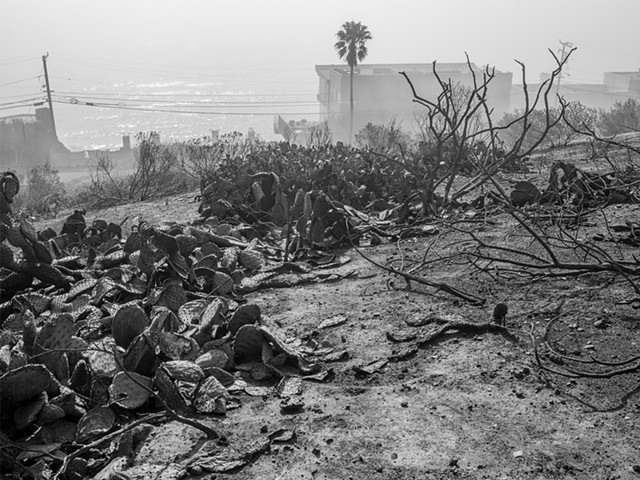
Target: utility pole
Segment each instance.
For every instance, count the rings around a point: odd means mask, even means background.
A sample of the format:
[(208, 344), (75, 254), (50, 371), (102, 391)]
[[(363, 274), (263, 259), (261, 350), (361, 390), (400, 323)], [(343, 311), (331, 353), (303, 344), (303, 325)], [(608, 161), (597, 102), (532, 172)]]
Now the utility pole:
[[(573, 44), (570, 42), (564, 42), (560, 39), (559, 41), (562, 46), (560, 53), (560, 62), (564, 62), (568, 54), (567, 49), (571, 50), (573, 48)], [(558, 76), (556, 88), (555, 105), (557, 106), (560, 87), (561, 81), (564, 74), (563, 70), (561, 70)]]
[(52, 103), (50, 86), (46, 61), (49, 54), (47, 54), (42, 56), (42, 59), (44, 71), (47, 95), (51, 118), (51, 122), (53, 129), (54, 138), (57, 140), (57, 133), (56, 129)]

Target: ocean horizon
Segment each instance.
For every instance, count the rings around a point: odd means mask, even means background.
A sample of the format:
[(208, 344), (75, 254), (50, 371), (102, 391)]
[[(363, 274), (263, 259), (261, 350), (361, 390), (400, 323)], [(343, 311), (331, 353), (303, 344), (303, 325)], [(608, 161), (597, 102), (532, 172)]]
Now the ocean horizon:
[(181, 141), (209, 136), (216, 129), (220, 135), (236, 132), (246, 135), (251, 128), (263, 140), (282, 140), (273, 130), (274, 116), (279, 115), (286, 119), (315, 121), (319, 119), (318, 86), (314, 71), (309, 75), (297, 72), (292, 75), (269, 76), (247, 75), (240, 79), (227, 75), (214, 80), (209, 76), (204, 79), (193, 78), (185, 80), (161, 79), (151, 81), (147, 79), (85, 83), (69, 79), (53, 80), (52, 91), (54, 116), (59, 140), (72, 151), (104, 149), (116, 149), (122, 145), (122, 136), (129, 135), (133, 144), (139, 132), (158, 132), (162, 142)]

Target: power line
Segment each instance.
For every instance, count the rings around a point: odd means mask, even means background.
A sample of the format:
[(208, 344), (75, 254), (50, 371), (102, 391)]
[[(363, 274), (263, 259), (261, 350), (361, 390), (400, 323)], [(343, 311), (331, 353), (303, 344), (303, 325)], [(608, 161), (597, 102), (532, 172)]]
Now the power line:
[(164, 108), (156, 108), (144, 106), (110, 104), (106, 103), (88, 102), (79, 101), (73, 102), (64, 102), (56, 99), (52, 100), (57, 103), (104, 108), (127, 110), (146, 112), (162, 112), (167, 113), (190, 114), (215, 115), (240, 116), (259, 116), (266, 115), (270, 116), (279, 115), (315, 115), (319, 113), (318, 111), (314, 112), (233, 112), (211, 111), (179, 110)]
[(0, 62), (0, 66), (8, 65), (12, 64), (19, 63), (37, 58), (37, 55), (28, 55), (30, 56), (17, 57), (6, 59)]
[(13, 105), (31, 102), (38, 100), (42, 100), (42, 96), (38, 96), (27, 99), (25, 99), (17, 101), (10, 102), (0, 103), (0, 106), (4, 106)]
[[(197, 94), (191, 93), (173, 93), (151, 92), (142, 94), (134, 93), (105, 93), (91, 92), (90, 95), (95, 96), (102, 96), (106, 97), (115, 96), (134, 96), (149, 97), (158, 96), (164, 97), (168, 96), (175, 97), (194, 97), (198, 98), (205, 97), (235, 97), (239, 96), (244, 97), (287, 97), (310, 96), (314, 97), (318, 92), (300, 93), (243, 93), (239, 92), (221, 93), (210, 94), (208, 93)], [(88, 95), (87, 92), (79, 92), (55, 91), (59, 94), (78, 96), (84, 96)], [(59, 78), (61, 77), (50, 76), (50, 78)]]
[(34, 93), (25, 94), (6, 96), (0, 97), (0, 100), (8, 99), (12, 98), (29, 97), (35, 96), (40, 94), (43, 92), (36, 92)]
[[(125, 102), (141, 104), (165, 104), (168, 106), (180, 106), (198, 108), (207, 108), (213, 106), (229, 106), (235, 108), (239, 108), (261, 106), (313, 106), (318, 105), (318, 101), (215, 101), (210, 101), (206, 100), (198, 101), (188, 101), (180, 99), (153, 99), (124, 97), (118, 98), (107, 98), (114, 102)], [(101, 101), (107, 100), (103, 97), (97, 97), (80, 95), (76, 96), (54, 95), (57, 100), (66, 101), (74, 103), (78, 101), (91, 102), (96, 100)]]
[(0, 107), (0, 111), (13, 109), (20, 108), (29, 107), (40, 106), (45, 104), (45, 103), (44, 99), (42, 101), (29, 104), (16, 105), (3, 107)]
[(38, 76), (32, 76), (34, 77), (29, 77), (27, 78), (14, 81), (1, 84), (0, 83), (0, 87), (5, 86), (21, 83), (38, 78)]
[[(112, 104), (89, 102), (77, 102), (69, 103), (53, 99), (54, 103), (59, 103), (76, 106), (85, 106), (97, 108), (103, 108), (144, 112), (150, 112), (171, 113), (193, 115), (209, 115), (232, 116), (265, 116), (288, 115), (318, 115), (321, 111), (307, 112), (241, 112), (209, 111), (178, 110), (163, 108), (157, 108), (142, 106), (131, 106)], [(358, 110), (358, 113), (373, 113), (387, 111), (387, 109), (372, 109), (368, 110)], [(413, 111), (418, 107), (413, 104), (412, 108), (396, 109), (396, 113)], [(323, 112), (330, 114), (334, 113), (342, 113), (338, 111)]]

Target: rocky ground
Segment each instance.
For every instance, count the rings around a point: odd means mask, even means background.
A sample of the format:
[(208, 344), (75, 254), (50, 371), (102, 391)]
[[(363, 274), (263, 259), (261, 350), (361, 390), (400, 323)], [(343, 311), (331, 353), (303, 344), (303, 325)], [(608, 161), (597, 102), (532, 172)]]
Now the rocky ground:
[[(492, 306), (471, 307), (428, 292), (389, 289), (389, 279), (351, 251), (352, 262), (340, 268), (343, 273), (356, 269), (358, 277), (338, 282), (260, 291), (249, 297), (261, 307), (266, 324), (288, 338), (309, 339), (346, 353), (330, 365), (336, 376), (326, 383), (303, 381), (304, 409), (292, 414), (282, 413), (274, 382), (261, 383), (260, 395), (238, 394), (241, 408), (229, 411), (224, 418), (201, 419), (224, 435), (230, 447), (243, 450), (274, 435), (284, 435), (284, 441), (271, 441), (270, 448), (231, 473), (209, 474), (206, 452), (221, 442), (203, 443), (203, 433), (178, 423), (157, 425), (129, 468), (123, 470), (132, 478), (192, 478), (281, 479), (345, 479), (349, 478), (402, 479), (424, 478), (507, 479), (579, 478), (584, 479), (630, 479), (639, 477), (638, 401), (639, 374), (631, 374), (612, 380), (572, 380), (538, 372), (527, 338), (507, 332), (546, 322), (557, 303), (565, 299), (565, 311), (574, 311), (564, 318), (563, 343), (595, 344), (598, 355), (637, 351), (639, 317), (628, 308), (616, 308), (607, 289), (593, 289), (575, 281), (571, 287), (562, 281), (532, 289), (512, 288), (496, 289), (496, 299), (507, 300), (512, 312), (506, 333), (474, 335), (452, 333), (400, 360), (393, 359), (406, 343), (393, 343), (386, 334), (419, 330), (406, 324), (432, 316), (447, 316), (482, 322), (490, 319)], [(366, 252), (381, 260), (394, 253), (388, 245)], [(320, 329), (323, 320), (344, 316), (344, 323)], [(592, 326), (601, 317), (611, 325), (605, 330)], [(372, 373), (363, 373), (367, 365), (372, 365)]]
[[(467, 215), (456, 222), (424, 229), (420, 235), (378, 245), (333, 252), (349, 262), (333, 268), (314, 270), (315, 278), (304, 284), (293, 273), (287, 282), (245, 294), (244, 299), (261, 307), (263, 325), (292, 347), (329, 368), (330, 376), (304, 379), (287, 387), (296, 390), (297, 406), (290, 409), (278, 378), (258, 380), (247, 372), (238, 372), (226, 414), (191, 417), (217, 431), (219, 438), (209, 440), (201, 430), (163, 417), (134, 428), (129, 447), (115, 452), (112, 463), (95, 478), (102, 479), (440, 479), (640, 479), (639, 395), (640, 375), (636, 368), (618, 376), (606, 373), (638, 364), (640, 321), (634, 288), (626, 276), (603, 272), (533, 276), (518, 269), (501, 266), (480, 270), (456, 253), (474, 246), (463, 230), (471, 230), (484, 241), (538, 254), (539, 247), (508, 214), (495, 212), (488, 217)], [(610, 226), (634, 224), (640, 211), (638, 204), (623, 204), (592, 210), (573, 231), (576, 237), (592, 239), (600, 248), (632, 259), (636, 247), (634, 231), (612, 231)], [(187, 224), (198, 218), (195, 194), (117, 207), (86, 215), (88, 224), (96, 217), (117, 223), (140, 216), (152, 224)], [(451, 285), (486, 300), (475, 304), (389, 273), (372, 263), (406, 269), (422, 262), (428, 249), (428, 259), (440, 259), (415, 272), (422, 278)], [(444, 322), (485, 325), (491, 322), (494, 306), (502, 301), (509, 307), (505, 328), (452, 329), (430, 340), (426, 339)], [(59, 230), (63, 218), (38, 224)], [(544, 182), (546, 175), (530, 175)]]
[[(298, 345), (313, 343), (327, 348), (333, 376), (326, 382), (302, 381), (303, 408), (293, 413), (283, 413), (275, 381), (258, 382), (247, 376), (256, 391), (233, 394), (241, 406), (222, 417), (199, 418), (223, 435), (224, 440), (206, 441), (202, 432), (174, 421), (155, 425), (130, 464), (120, 470), (130, 478), (341, 479), (410, 479), (414, 478), (517, 479), (577, 478), (582, 479), (640, 479), (640, 441), (637, 436), (640, 380), (638, 372), (609, 378), (568, 378), (542, 371), (536, 366), (530, 337), (521, 331), (539, 334), (554, 317), (553, 343), (569, 355), (621, 360), (638, 354), (640, 318), (631, 306), (617, 304), (633, 296), (630, 288), (619, 279), (603, 274), (535, 280), (492, 277), (451, 261), (423, 272), (424, 277), (459, 285), (488, 299), (479, 307), (414, 283), (409, 290), (404, 280), (384, 273), (352, 249), (341, 252), (352, 260), (333, 271), (342, 280), (262, 290), (249, 294), (247, 300), (261, 307), (264, 325)], [(428, 344), (418, 346), (416, 337), (429, 317), (460, 321), (489, 322), (496, 302), (508, 304), (507, 330), (475, 334), (453, 331)], [(430, 236), (361, 249), (362, 253), (381, 264), (397, 259), (420, 258), (431, 240)], [(516, 237), (517, 229), (504, 215), (482, 230), (485, 238)], [(167, 219), (165, 209), (196, 211), (185, 196), (155, 205), (150, 212)], [(611, 207), (610, 214), (618, 220), (638, 218), (638, 206)], [(237, 468), (223, 474), (220, 462), (225, 456), (240, 461)], [(116, 213), (145, 211), (143, 204)], [(605, 228), (593, 218), (592, 234)]]

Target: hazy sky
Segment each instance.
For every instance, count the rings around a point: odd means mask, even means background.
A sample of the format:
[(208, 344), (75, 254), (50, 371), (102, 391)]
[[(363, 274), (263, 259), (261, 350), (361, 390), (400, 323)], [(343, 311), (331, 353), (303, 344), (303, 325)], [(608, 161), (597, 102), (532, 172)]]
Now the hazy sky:
[[(520, 72), (514, 58), (526, 62), (529, 82), (537, 80), (539, 73), (552, 69), (553, 60), (546, 49), (560, 49), (559, 40), (572, 43), (578, 47), (569, 66), (567, 82), (600, 82), (604, 71), (634, 71), (640, 69), (640, 0), (403, 0), (383, 1), (321, 0), (317, 2), (294, 0), (0, 0), (0, 85), (38, 74), (40, 70), (40, 55), (50, 52), (50, 68), (60, 75), (81, 75), (89, 80), (105, 78), (118, 73), (118, 67), (127, 66), (165, 72), (205, 72), (209, 75), (243, 71), (269, 75), (275, 72), (314, 76), (314, 64), (339, 63), (333, 47), (336, 32), (344, 21), (357, 20), (368, 26), (373, 36), (365, 63), (424, 62), (464, 62), (464, 51), (479, 65), (490, 64), (503, 71)], [(15, 92), (0, 86), (0, 97)]]

